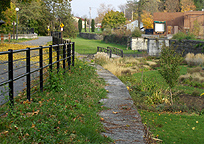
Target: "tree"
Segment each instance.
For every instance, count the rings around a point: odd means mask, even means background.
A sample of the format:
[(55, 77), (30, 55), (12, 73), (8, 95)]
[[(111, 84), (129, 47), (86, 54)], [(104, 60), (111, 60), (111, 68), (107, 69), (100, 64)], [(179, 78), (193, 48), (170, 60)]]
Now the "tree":
[(5, 24), (1, 26), (2, 28), (3, 33), (7, 33), (11, 32), (13, 28), (12, 25), (15, 20), (16, 22), (16, 15), (15, 6), (11, 1), (10, 6), (10, 8), (6, 8), (8, 9), (2, 12), (3, 18), (1, 19), (5, 21)]
[(10, 8), (10, 4), (11, 0), (1, 0), (0, 3), (0, 19), (4, 18), (3, 17), (2, 12), (6, 10), (8, 9), (6, 8)]
[(82, 30), (82, 20), (81, 17), (78, 21), (78, 29), (80, 33)]
[(169, 86), (170, 87), (170, 91), (171, 103), (173, 106), (172, 89), (176, 84), (180, 75), (180, 71), (179, 66), (183, 60), (183, 59), (182, 55), (176, 52), (175, 49), (168, 47), (164, 46), (161, 51), (160, 60), (159, 60), (161, 67), (159, 71), (159, 72), (165, 80)]
[(109, 11), (104, 17), (102, 23), (102, 29), (107, 28), (105, 27), (115, 28), (121, 25), (124, 25), (126, 20), (126, 18), (125, 18), (123, 13), (121, 12), (115, 11), (117, 12), (113, 11)]
[(95, 32), (95, 23), (94, 19), (92, 19), (91, 24), (91, 31), (94, 32)]
[(142, 5), (142, 9), (147, 12), (149, 12), (152, 16), (154, 12), (158, 12), (159, 10), (159, 6), (161, 2), (157, 0), (149, 0), (143, 3), (145, 4)]
[(142, 22), (143, 24), (146, 29), (152, 29), (153, 27), (153, 17), (150, 12), (144, 11), (143, 12), (142, 16), (141, 14)]
[(87, 21), (85, 17), (85, 33), (86, 31), (86, 25)]
[(112, 10), (116, 10), (115, 9), (112, 5), (106, 5), (104, 3), (100, 4), (100, 6), (98, 10), (97, 8), (98, 16), (96, 19), (97, 24), (98, 23), (102, 23), (103, 17), (104, 19), (105, 14)]
[(163, 11), (170, 12), (180, 12), (181, 11), (180, 4), (180, 0), (174, 0), (174, 2), (171, 1), (173, 0), (166, 0), (164, 6), (165, 4), (165, 10)]
[(204, 1), (202, 0), (194, 0), (194, 5), (196, 6), (196, 10), (201, 11), (203, 9)]
[(192, 0), (181, 0), (180, 2), (181, 8), (181, 12), (190, 11), (191, 10), (195, 10), (196, 8), (195, 4), (194, 6), (194, 1)]

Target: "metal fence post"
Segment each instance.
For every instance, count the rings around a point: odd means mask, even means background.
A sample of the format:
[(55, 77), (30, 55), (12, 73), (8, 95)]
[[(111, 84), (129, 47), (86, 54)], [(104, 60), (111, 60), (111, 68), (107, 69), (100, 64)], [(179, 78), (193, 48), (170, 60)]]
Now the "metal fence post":
[(26, 70), (27, 76), (26, 76), (27, 90), (27, 98), (30, 102), (30, 48), (27, 48), (26, 55)]
[(110, 59), (112, 56), (112, 50), (110, 49), (109, 48), (110, 52)]
[(121, 57), (123, 57), (123, 50), (121, 50)]
[(8, 76), (9, 84), (9, 94), (10, 106), (14, 106), (14, 94), (13, 79), (13, 50), (11, 49), (7, 50), (11, 52), (8, 54), (8, 62), (9, 62), (8, 66), (9, 78)]
[(59, 71), (59, 45), (58, 43), (57, 50), (57, 74)]
[(99, 47), (97, 47), (97, 52), (99, 52)]
[(49, 50), (49, 62), (50, 66), (49, 67), (51, 73), (52, 71), (52, 45), (50, 45)]
[(66, 51), (66, 46), (64, 42), (63, 49), (63, 67), (65, 73), (65, 63)]
[(74, 61), (75, 49), (75, 43), (73, 41), (72, 48), (72, 66), (74, 66)]
[(40, 90), (43, 91), (43, 48), (44, 47), (40, 46), (39, 52), (39, 56), (40, 70)]
[(68, 63), (68, 68), (70, 71), (71, 59), (71, 42), (70, 44), (69, 42), (67, 51)]

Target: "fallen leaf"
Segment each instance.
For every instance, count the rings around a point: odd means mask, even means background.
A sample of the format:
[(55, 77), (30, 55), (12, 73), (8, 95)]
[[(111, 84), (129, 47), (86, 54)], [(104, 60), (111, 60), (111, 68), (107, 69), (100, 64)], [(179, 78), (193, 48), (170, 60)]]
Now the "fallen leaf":
[(192, 130), (195, 130), (195, 127), (192, 127)]
[(118, 114), (118, 112), (114, 112), (113, 110), (113, 114)]
[(100, 120), (103, 121), (104, 121), (104, 118), (101, 117)]
[(39, 110), (38, 110), (34, 112), (33, 111), (32, 116), (36, 114), (37, 116), (39, 112)]
[(36, 127), (34, 126), (36, 125), (32, 123), (31, 129), (32, 128)]

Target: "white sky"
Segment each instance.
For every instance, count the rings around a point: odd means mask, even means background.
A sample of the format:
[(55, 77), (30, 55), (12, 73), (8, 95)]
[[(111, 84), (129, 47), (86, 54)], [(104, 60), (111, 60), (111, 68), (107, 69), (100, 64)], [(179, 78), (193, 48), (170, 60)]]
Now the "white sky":
[(81, 17), (85, 15), (89, 18), (90, 17), (89, 12), (89, 7), (91, 7), (91, 18), (95, 18), (98, 14), (97, 13), (97, 9), (101, 6), (99, 5), (103, 3), (107, 5), (106, 6), (110, 4), (112, 4), (112, 6), (117, 10), (115, 11), (119, 11), (119, 10), (118, 6), (122, 4), (126, 4), (127, 2), (127, 0), (72, 0), (71, 5), (72, 10), (72, 14), (74, 14), (74, 16), (78, 16)]

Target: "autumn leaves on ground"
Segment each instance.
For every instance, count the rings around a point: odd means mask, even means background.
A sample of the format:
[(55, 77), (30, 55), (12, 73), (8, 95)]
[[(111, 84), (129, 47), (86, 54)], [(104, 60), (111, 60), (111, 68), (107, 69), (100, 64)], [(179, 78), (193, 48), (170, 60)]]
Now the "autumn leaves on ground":
[(32, 96), (31, 101), (26, 101), (26, 97), (22, 95), (18, 98), (15, 99), (15, 105), (13, 109), (9, 111), (9, 105), (5, 105), (1, 107), (1, 111), (6, 112), (6, 115), (1, 116), (0, 123), (0, 141), (4, 143), (76, 143), (106, 143), (111, 141), (110, 139), (100, 135), (103, 130), (103, 126), (100, 122), (100, 117), (96, 114), (104, 108), (97, 102), (106, 96), (106, 90), (102, 88), (104, 87), (105, 83), (97, 78), (96, 75), (95, 69), (87, 64), (77, 60), (75, 62), (75, 66), (71, 68), (71, 71), (62, 76), (61, 71), (59, 75), (54, 75), (54, 77), (50, 83), (55, 84), (54, 89), (52, 89), (52, 85), (49, 85), (49, 87), (45, 87), (45, 92), (36, 94)]

